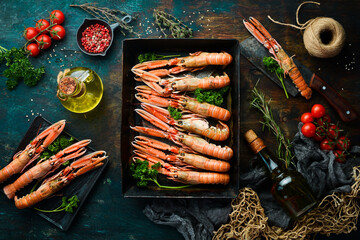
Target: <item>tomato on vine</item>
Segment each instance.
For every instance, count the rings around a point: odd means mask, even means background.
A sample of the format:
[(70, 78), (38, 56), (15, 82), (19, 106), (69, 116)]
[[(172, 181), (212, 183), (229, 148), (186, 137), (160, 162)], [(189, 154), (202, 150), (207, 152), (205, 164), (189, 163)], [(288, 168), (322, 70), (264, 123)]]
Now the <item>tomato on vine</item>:
[(321, 126), (317, 126), (319, 127), (316, 127), (315, 134), (313, 137), (314, 140), (319, 142), (323, 140), (324, 139), (326, 135), (325, 128)]
[(29, 46), (28, 44), (26, 49), (29, 51), (29, 54), (34, 57), (38, 55), (39, 55), (40, 51), (39, 46), (35, 43), (30, 43)]
[(66, 34), (65, 28), (60, 25), (57, 25), (53, 26), (50, 30), (50, 34), (52, 38), (56, 40), (60, 40), (64, 38)]
[(50, 14), (50, 22), (53, 24), (62, 24), (64, 21), (65, 17), (62, 11), (58, 10), (53, 10)]
[[(44, 30), (50, 26), (50, 24), (47, 20), (43, 19), (41, 19), (37, 21), (36, 24), (36, 28), (39, 32)], [(42, 33), (46, 33), (49, 31), (45, 31)]]
[(350, 141), (348, 137), (344, 136), (341, 137), (337, 140), (336, 145), (337, 149), (345, 151), (345, 150), (349, 149), (350, 145)]
[(316, 127), (313, 123), (306, 123), (302, 126), (301, 130), (302, 134), (306, 137), (310, 138), (314, 136), (315, 135)]
[(344, 151), (338, 150), (337, 150), (333, 151), (333, 152), (335, 156), (335, 160), (340, 163), (344, 163), (346, 160), (346, 153)]
[(339, 133), (341, 130), (334, 124), (330, 124), (330, 125), (327, 130), (327, 137), (333, 139), (337, 139), (339, 135)]
[(318, 119), (317, 118), (317, 122), (316, 120), (318, 126), (322, 126), (326, 127), (331, 123), (331, 119), (329, 115), (327, 114), (324, 115), (324, 116)]
[(38, 46), (41, 48), (39, 49), (46, 49), (50, 47), (51, 45), (51, 39), (48, 35), (44, 34), (42, 34), (36, 38)]
[(335, 145), (334, 141), (332, 141), (328, 139), (325, 139), (321, 141), (320, 145), (320, 149), (323, 150), (333, 150), (335, 146)]
[(310, 123), (314, 121), (314, 118), (310, 112), (305, 112), (307, 113), (303, 113), (301, 117), (301, 122), (306, 123)]
[(312, 116), (316, 118), (320, 118), (324, 116), (325, 115), (325, 111), (326, 111), (324, 106), (320, 104), (316, 104), (312, 106), (311, 112)]
[(34, 38), (39, 32), (36, 28), (32, 27), (27, 27), (29, 28), (26, 28), (23, 35), (24, 35), (25, 39), (29, 41), (29, 40)]

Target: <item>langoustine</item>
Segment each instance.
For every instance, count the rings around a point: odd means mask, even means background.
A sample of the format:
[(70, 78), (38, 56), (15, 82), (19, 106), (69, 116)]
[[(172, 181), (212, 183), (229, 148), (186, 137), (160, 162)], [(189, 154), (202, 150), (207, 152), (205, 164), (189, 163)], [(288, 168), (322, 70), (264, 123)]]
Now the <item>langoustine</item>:
[(107, 158), (106, 152), (102, 151), (98, 151), (87, 155), (74, 162), (69, 166), (64, 169), (55, 175), (45, 180), (37, 190), (20, 198), (15, 195), (15, 204), (18, 209), (22, 209), (28, 207), (30, 207), (45, 199), (49, 197), (69, 184), (73, 180), (77, 177), (91, 170), (101, 166), (105, 163), (102, 162)]
[(248, 30), (264, 47), (268, 49), (270, 53), (274, 56), (276, 61), (279, 63), (280, 67), (284, 70), (284, 74), (288, 74), (291, 79), (298, 89), (302, 96), (306, 98), (307, 100), (311, 98), (312, 92), (311, 88), (309, 88), (299, 70), (293, 61), (291, 57), (288, 56), (281, 46), (270, 34), (256, 18), (250, 17), (248, 21), (244, 19), (243, 22), (245, 26)]
[(44, 150), (58, 137), (65, 127), (66, 120), (62, 120), (50, 126), (38, 135), (27, 145), (25, 149), (15, 154), (12, 161), (6, 166), (0, 170), (0, 183), (4, 182), (13, 175), (18, 173), (22, 171), (25, 167), (37, 159)]

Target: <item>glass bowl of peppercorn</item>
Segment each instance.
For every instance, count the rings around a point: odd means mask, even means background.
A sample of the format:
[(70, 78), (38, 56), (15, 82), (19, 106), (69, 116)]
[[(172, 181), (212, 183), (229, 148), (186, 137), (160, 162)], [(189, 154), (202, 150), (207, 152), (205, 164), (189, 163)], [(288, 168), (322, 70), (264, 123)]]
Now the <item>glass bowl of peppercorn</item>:
[(78, 46), (82, 52), (88, 55), (93, 56), (105, 56), (113, 41), (113, 30), (120, 25), (117, 23), (111, 25), (104, 21), (99, 19), (85, 19), (81, 26), (79, 28), (77, 32), (77, 42)]

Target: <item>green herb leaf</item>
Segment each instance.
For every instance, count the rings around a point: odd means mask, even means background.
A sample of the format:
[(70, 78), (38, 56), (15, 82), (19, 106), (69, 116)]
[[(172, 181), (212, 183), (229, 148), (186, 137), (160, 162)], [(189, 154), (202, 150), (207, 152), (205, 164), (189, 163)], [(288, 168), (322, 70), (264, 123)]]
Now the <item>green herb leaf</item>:
[(282, 85), (287, 99), (289, 98), (283, 81), (284, 71), (281, 67), (276, 60), (271, 57), (264, 57), (263, 59), (263, 63), (267, 70), (276, 74)]
[(180, 119), (182, 117), (182, 113), (177, 109), (170, 106), (169, 105), (168, 110), (170, 114), (170, 116), (176, 120)]
[[(64, 149), (73, 144), (74, 140), (72, 137), (69, 139), (64, 136), (61, 136), (59, 137), (52, 142), (54, 143), (50, 144), (42, 153), (41, 152), (40, 159), (46, 158), (44, 159), (47, 159), (59, 152), (59, 151)], [(69, 164), (69, 162), (67, 162), (63, 164), (65, 166)]]
[(138, 187), (145, 187), (147, 186), (149, 182), (154, 182), (157, 186), (161, 188), (174, 189), (179, 189), (188, 187), (193, 185), (172, 186), (166, 186), (160, 185), (158, 181), (157, 180), (158, 170), (161, 166), (161, 164), (157, 163), (153, 165), (149, 169), (149, 162), (147, 161), (143, 161), (139, 159), (136, 159), (135, 162), (130, 165), (130, 171), (134, 179), (138, 181), (136, 183)]
[(73, 144), (74, 140), (72, 137), (69, 139), (65, 138), (67, 137), (61, 136), (59, 140), (59, 144), (61, 149), (64, 149), (68, 147)]
[(160, 60), (166, 58), (174, 57), (178, 57), (181, 55), (164, 55), (156, 54), (152, 52), (153, 53), (149, 53), (139, 54), (138, 59), (139, 63), (142, 63), (147, 61)]
[(194, 93), (196, 97), (196, 98), (200, 103), (205, 102), (206, 102), (213, 105), (220, 106), (223, 102), (224, 100), (223, 95), (229, 90), (229, 86), (219, 89), (204, 90), (202, 89), (196, 89)]
[(50, 213), (51, 212), (59, 212), (63, 211), (71, 213), (73, 213), (74, 209), (78, 207), (79, 200), (77, 196), (78, 195), (75, 195), (68, 199), (67, 197), (62, 197), (62, 204), (58, 207), (52, 210), (44, 210), (36, 208), (33, 208), (38, 211)]
[(7, 78), (6, 85), (9, 90), (13, 90), (17, 86), (19, 81), (23, 79), (24, 83), (29, 86), (35, 86), (40, 80), (45, 72), (44, 67), (36, 68), (33, 66), (28, 58), (28, 53), (22, 48), (16, 48), (14, 47), (8, 50), (0, 46), (0, 63), (5, 62), (5, 66), (8, 68), (3, 71), (3, 76)]

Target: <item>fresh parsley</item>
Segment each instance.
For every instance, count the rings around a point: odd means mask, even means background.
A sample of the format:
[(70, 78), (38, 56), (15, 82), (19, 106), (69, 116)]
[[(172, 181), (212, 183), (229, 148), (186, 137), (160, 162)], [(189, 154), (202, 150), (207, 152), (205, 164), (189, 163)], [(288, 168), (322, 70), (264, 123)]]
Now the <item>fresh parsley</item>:
[[(61, 150), (65, 149), (66, 148), (74, 143), (74, 139), (72, 137), (69, 139), (64, 136), (60, 136), (41, 153), (40, 158), (41, 159), (45, 159), (45, 160), (49, 158), (57, 153)], [(69, 161), (62, 164), (65, 166), (69, 164)]]
[(138, 61), (141, 63), (148, 61), (159, 60), (166, 58), (173, 57), (178, 57), (181, 55), (162, 55), (156, 54), (152, 52), (148, 53), (140, 54), (138, 57)]
[(77, 208), (80, 201), (79, 200), (76, 194), (70, 198), (64, 197), (62, 197), (62, 204), (58, 207), (56, 209), (50, 210), (46, 210), (35, 208), (34, 209), (38, 211), (50, 213), (48, 212), (59, 212), (63, 211), (71, 213), (73, 213), (74, 209), (76, 209)]
[(35, 86), (40, 80), (45, 72), (44, 67), (36, 68), (33, 66), (28, 58), (28, 53), (22, 48), (16, 48), (14, 47), (8, 50), (0, 46), (0, 65), (5, 62), (6, 69), (4, 70), (2, 75), (7, 78), (6, 85), (9, 90), (13, 90), (18, 84), (21, 79), (23, 79), (24, 83), (29, 86)]
[(283, 80), (284, 72), (282, 68), (280, 66), (276, 60), (271, 57), (264, 57), (263, 59), (263, 63), (267, 70), (276, 74), (282, 85), (287, 99), (289, 98)]
[(169, 112), (171, 117), (176, 120), (180, 119), (182, 117), (182, 113), (177, 109), (170, 106), (169, 105), (168, 110)]
[(161, 188), (172, 189), (179, 189), (188, 187), (193, 185), (172, 186), (166, 186), (160, 185), (158, 181), (157, 180), (158, 170), (161, 166), (159, 162), (153, 165), (149, 168), (149, 162), (147, 161), (143, 161), (137, 158), (134, 164), (133, 162), (130, 166), (130, 171), (134, 179), (138, 181), (136, 183), (138, 187), (145, 187), (147, 186), (149, 182), (154, 182), (157, 186)]
[(224, 99), (224, 94), (229, 90), (229, 86), (219, 89), (203, 90), (205, 89), (196, 89), (194, 93), (196, 97), (196, 98), (200, 103), (205, 102), (206, 102), (213, 105), (219, 106), (223, 103)]

